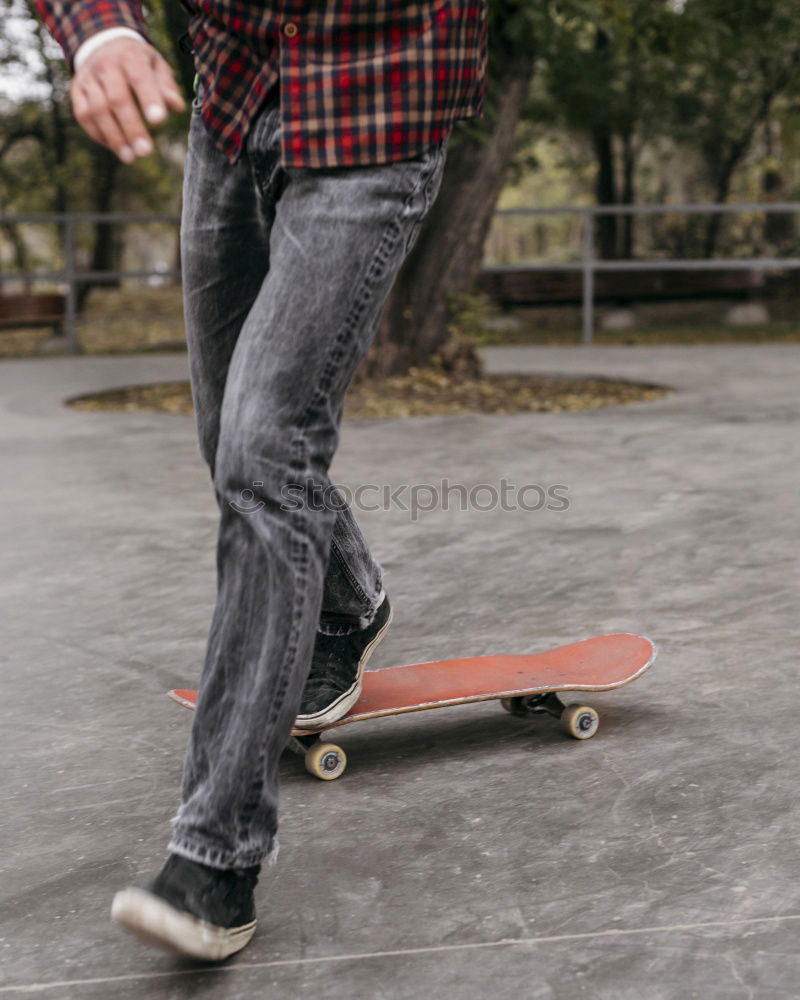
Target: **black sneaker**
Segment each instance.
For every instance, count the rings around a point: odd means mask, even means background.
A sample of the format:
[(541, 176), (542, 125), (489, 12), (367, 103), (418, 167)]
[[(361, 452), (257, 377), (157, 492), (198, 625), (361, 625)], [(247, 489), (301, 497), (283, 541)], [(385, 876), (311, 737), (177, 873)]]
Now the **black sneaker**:
[(156, 879), (139, 886), (133, 886), (116, 893), (112, 902), (111, 915), (113, 920), (142, 940), (168, 951), (198, 959), (218, 961), (242, 949), (255, 933), (256, 918), (253, 892), (260, 872), (260, 865), (243, 869), (220, 870), (171, 854)]
[(297, 728), (315, 730), (323, 728), (343, 717), (357, 701), (361, 692), (363, 672), (370, 655), (387, 631), (392, 619), (392, 612), (387, 595), (385, 596), (372, 622), (367, 628), (344, 635), (334, 636), (317, 633), (311, 668), (304, 690), (300, 710), (295, 722)]

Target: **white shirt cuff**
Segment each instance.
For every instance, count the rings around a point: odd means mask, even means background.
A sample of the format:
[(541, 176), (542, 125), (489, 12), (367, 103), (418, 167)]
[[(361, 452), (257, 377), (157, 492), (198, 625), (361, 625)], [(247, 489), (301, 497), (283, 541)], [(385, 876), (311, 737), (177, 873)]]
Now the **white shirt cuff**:
[(82, 64), (94, 50), (106, 42), (118, 37), (130, 37), (138, 39), (146, 44), (150, 43), (138, 32), (131, 28), (123, 26), (102, 29), (81, 43), (74, 56), (73, 63), (76, 72)]

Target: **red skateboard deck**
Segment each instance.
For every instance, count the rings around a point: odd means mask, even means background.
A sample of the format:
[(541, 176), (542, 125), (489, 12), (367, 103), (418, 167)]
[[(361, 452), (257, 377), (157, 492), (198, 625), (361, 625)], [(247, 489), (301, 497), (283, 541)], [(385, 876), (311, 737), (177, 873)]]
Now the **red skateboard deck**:
[[(305, 754), (308, 771), (327, 780), (341, 776), (347, 761), (342, 749), (332, 744), (319, 742), (319, 734), (344, 725), (373, 718), (489, 700), (501, 700), (503, 707), (514, 714), (546, 713), (559, 718), (568, 733), (578, 739), (589, 739), (597, 730), (600, 718), (593, 708), (580, 704), (564, 706), (555, 693), (566, 691), (604, 691), (618, 688), (639, 677), (652, 665), (658, 651), (654, 643), (646, 637), (624, 633), (594, 637), (537, 654), (484, 656), (427, 662), (364, 672), (361, 697), (346, 716), (318, 730), (293, 729), (289, 748)], [(172, 690), (168, 696), (188, 708), (195, 708), (198, 692), (190, 690)]]

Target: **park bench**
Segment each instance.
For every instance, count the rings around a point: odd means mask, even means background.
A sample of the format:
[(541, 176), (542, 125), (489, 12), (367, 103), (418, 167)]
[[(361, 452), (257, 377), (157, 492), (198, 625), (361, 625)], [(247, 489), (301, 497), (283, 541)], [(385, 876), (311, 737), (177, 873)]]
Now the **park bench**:
[[(627, 272), (594, 272), (594, 301), (671, 300), (697, 298), (747, 298), (764, 287), (764, 274), (757, 270), (739, 270), (730, 268), (696, 271), (671, 270), (655, 265), (651, 268)], [(509, 269), (501, 267), (483, 269), (478, 278), (478, 288), (503, 307), (579, 303), (582, 298), (582, 273), (555, 268), (544, 270)]]
[(9, 328), (44, 326), (51, 326), (55, 335), (62, 335), (65, 312), (65, 295), (57, 293), (19, 293), (17, 294), (0, 294), (0, 331)]

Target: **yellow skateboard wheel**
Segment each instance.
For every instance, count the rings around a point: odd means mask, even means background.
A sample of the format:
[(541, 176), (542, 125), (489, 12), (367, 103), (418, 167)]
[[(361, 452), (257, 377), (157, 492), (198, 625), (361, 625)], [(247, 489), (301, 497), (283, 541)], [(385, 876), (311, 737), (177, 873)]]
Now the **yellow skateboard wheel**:
[(346, 769), (347, 759), (345, 752), (338, 746), (330, 743), (317, 743), (306, 752), (305, 759), (305, 766), (307, 771), (314, 776), (323, 780), (333, 780), (340, 777)]
[(599, 726), (599, 715), (595, 709), (585, 705), (571, 704), (565, 708), (560, 718), (560, 722), (566, 733), (576, 739), (585, 740), (595, 735)]

